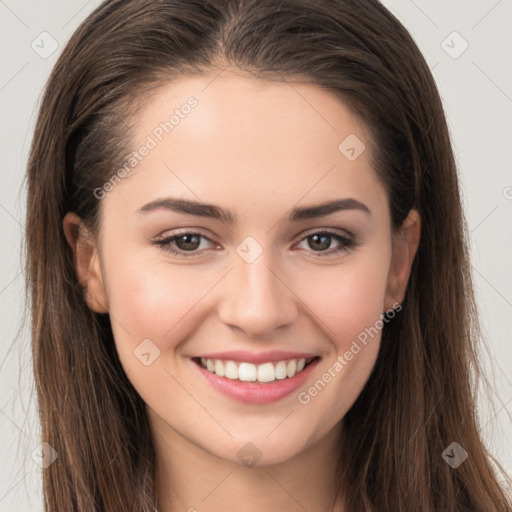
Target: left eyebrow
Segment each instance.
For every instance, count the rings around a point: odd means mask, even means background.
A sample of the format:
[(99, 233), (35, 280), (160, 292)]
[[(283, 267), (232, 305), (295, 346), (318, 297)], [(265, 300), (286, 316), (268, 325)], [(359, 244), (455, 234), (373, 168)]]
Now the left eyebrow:
[(297, 221), (320, 217), (339, 211), (346, 210), (359, 210), (371, 216), (371, 211), (364, 203), (352, 198), (347, 198), (331, 201), (327, 201), (319, 204), (301, 208), (295, 208), (291, 213), (289, 217), (289, 221)]
[[(137, 210), (137, 214), (144, 214), (159, 209), (168, 209), (175, 212), (216, 219), (224, 222), (228, 224), (232, 224), (236, 221), (236, 217), (230, 210), (226, 210), (214, 205), (190, 200), (173, 198), (161, 198), (148, 203)], [(352, 198), (345, 198), (336, 200), (328, 201), (317, 204), (299, 208), (294, 208), (289, 215), (289, 221), (293, 222), (325, 216), (338, 211), (349, 210), (358, 210), (371, 215), (371, 211), (364, 203)]]

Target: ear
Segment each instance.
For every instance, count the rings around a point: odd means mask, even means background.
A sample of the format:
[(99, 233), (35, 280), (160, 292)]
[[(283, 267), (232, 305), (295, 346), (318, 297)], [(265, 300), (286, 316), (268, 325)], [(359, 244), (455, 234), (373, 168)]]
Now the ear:
[(104, 285), (96, 241), (90, 232), (85, 226), (81, 219), (75, 213), (70, 212), (63, 218), (63, 229), (67, 240), (73, 252), (74, 264), (78, 280), (84, 289), (86, 302), (90, 309), (98, 313), (108, 313), (108, 303)]
[(389, 274), (385, 302), (385, 310), (388, 311), (403, 301), (413, 262), (415, 256), (419, 245), (421, 230), (421, 220), (418, 212), (412, 209), (393, 239), (392, 259)]

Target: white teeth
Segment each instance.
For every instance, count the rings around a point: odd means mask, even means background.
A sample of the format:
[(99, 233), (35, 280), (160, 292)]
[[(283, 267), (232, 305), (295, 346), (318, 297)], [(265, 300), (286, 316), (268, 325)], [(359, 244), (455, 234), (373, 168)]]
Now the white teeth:
[(286, 378), (287, 374), (287, 369), (286, 362), (284, 361), (280, 361), (276, 364), (275, 371), (275, 375), (276, 379), (282, 380), (282, 379)]
[(287, 369), (287, 377), (291, 377), (295, 375), (296, 371), (297, 365), (295, 360), (291, 360), (288, 362)]
[(219, 376), (224, 376), (225, 374), (224, 367), (223, 363), (219, 360), (215, 360), (214, 365), (215, 373)]
[[(239, 380), (243, 381), (252, 382), (257, 380), (257, 369), (256, 365), (249, 363), (242, 362), (244, 363), (240, 363), (238, 370), (238, 376)], [(219, 374), (216, 372), (218, 376)]]
[[(222, 377), (225, 377), (232, 380), (238, 380), (246, 382), (257, 382), (265, 383), (292, 377), (303, 370), (306, 364), (306, 359), (293, 359), (274, 363), (270, 362), (258, 365), (246, 362), (242, 362), (238, 363), (231, 360), (226, 360), (200, 358), (200, 364), (210, 372)], [(313, 357), (307, 361), (312, 361)]]
[(258, 366), (258, 382), (269, 382), (274, 381), (276, 377), (275, 373), (274, 365), (270, 362)]
[(238, 374), (239, 374), (237, 366), (233, 361), (227, 361), (225, 364), (225, 376), (226, 378), (235, 380), (238, 379)]

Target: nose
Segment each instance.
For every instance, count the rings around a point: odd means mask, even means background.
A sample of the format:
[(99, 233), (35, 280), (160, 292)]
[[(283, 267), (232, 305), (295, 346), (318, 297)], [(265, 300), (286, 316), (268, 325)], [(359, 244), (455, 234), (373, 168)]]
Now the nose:
[(219, 307), (219, 317), (227, 325), (241, 330), (251, 337), (264, 337), (280, 327), (291, 325), (298, 316), (298, 299), (293, 290), (293, 283), (289, 283), (290, 280), (271, 257), (270, 251), (264, 251), (254, 262), (248, 263), (237, 256), (233, 269), (226, 278), (223, 290), (223, 299)]

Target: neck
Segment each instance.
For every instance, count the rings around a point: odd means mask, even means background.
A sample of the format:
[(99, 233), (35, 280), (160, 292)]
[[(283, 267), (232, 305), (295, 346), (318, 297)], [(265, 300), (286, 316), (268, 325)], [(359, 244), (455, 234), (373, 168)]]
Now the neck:
[(332, 430), (317, 444), (307, 447), (291, 459), (269, 466), (247, 466), (217, 457), (180, 435), (155, 414), (150, 412), (150, 423), (157, 455), (156, 468), (156, 491), (158, 499), (158, 512), (212, 512), (221, 510), (225, 512), (254, 512), (264, 510), (285, 510), (289, 512), (312, 510), (319, 512), (344, 512), (341, 500), (337, 498), (337, 484), (335, 474), (341, 431), (341, 423)]

